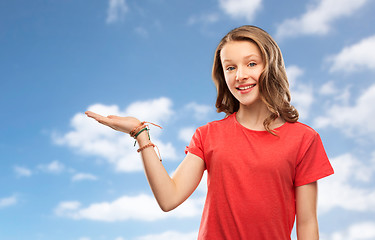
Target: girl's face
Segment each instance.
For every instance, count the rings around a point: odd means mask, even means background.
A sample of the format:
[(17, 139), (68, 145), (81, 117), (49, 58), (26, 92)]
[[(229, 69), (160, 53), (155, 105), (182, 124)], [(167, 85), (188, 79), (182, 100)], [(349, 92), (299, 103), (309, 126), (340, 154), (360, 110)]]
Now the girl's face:
[(259, 48), (255, 43), (248, 41), (231, 41), (226, 43), (222, 49), (220, 55), (225, 77), (226, 83), (230, 91), (233, 95), (240, 103), (240, 105), (249, 106), (255, 103), (261, 103), (258, 85), (259, 78), (264, 68), (264, 65), (261, 52)]

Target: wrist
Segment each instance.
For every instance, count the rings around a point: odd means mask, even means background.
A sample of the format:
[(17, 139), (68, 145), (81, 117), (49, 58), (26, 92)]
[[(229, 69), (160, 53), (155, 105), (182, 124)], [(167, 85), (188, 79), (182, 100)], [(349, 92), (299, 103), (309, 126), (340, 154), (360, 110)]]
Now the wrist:
[(136, 138), (135, 138), (138, 143), (139, 146), (142, 146), (149, 143), (150, 141), (151, 143), (150, 136), (148, 130), (143, 130), (145, 131), (140, 132)]
[(162, 129), (162, 127), (156, 124), (149, 122), (147, 122), (143, 121), (145, 122), (140, 122), (140, 124), (132, 129), (129, 133), (131, 137), (134, 137), (132, 138), (137, 139), (138, 135), (142, 134), (141, 133), (141, 132), (146, 131), (148, 134), (149, 129), (149, 125), (146, 123), (149, 123)]
[(141, 122), (138, 126), (134, 127), (129, 133), (131, 137), (133, 137), (136, 141), (134, 144), (135, 147), (137, 141), (140, 148), (136, 151), (139, 152), (140, 152), (147, 148), (151, 147), (155, 147), (157, 148), (160, 161), (162, 161), (161, 158), (159, 150), (156, 145), (151, 142), (149, 132), (149, 127), (147, 123), (149, 123), (162, 129), (163, 128), (158, 125), (153, 123), (147, 122)]
[(137, 138), (142, 132), (146, 131), (148, 134), (149, 136), (149, 129), (146, 127), (142, 128), (139, 132), (138, 130), (138, 133), (135, 134), (134, 139), (138, 139)]
[(140, 122), (137, 126), (133, 127), (133, 128), (129, 133), (130, 136), (136, 139), (137, 138), (137, 134), (139, 134), (142, 130), (146, 128), (147, 130), (147, 126), (142, 122)]

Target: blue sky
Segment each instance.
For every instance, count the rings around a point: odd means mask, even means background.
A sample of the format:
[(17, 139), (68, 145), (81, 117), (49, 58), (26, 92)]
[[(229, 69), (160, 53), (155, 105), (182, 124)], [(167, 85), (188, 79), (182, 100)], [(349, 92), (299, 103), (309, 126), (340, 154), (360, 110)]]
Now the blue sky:
[(88, 109), (104, 114), (132, 115), (162, 125), (164, 129), (151, 128), (152, 140), (159, 146), (166, 169), (172, 173), (184, 156), (184, 150), (196, 128), (210, 121), (222, 118), (223, 114), (217, 114), (214, 107), (216, 92), (210, 76), (214, 50), (223, 35), (235, 27), (250, 23), (264, 28), (276, 39), (283, 53), (291, 86), (293, 103), (301, 113), (300, 120), (319, 131), (336, 173), (319, 182), (319, 216), (321, 240), (375, 239), (375, 107), (375, 27), (375, 1), (321, 0), (295, 1), (243, 0), (174, 1), (160, 0), (132, 1), (128, 0), (74, 1), (18, 0), (4, 1), (0, 3), (0, 107), (2, 111), (0, 122), (0, 240), (129, 240), (168, 239), (191, 240), (196, 238), (206, 189), (204, 179), (192, 197), (173, 212), (163, 213), (156, 205), (143, 172), (141, 161), (130, 137), (103, 127), (82, 115)]

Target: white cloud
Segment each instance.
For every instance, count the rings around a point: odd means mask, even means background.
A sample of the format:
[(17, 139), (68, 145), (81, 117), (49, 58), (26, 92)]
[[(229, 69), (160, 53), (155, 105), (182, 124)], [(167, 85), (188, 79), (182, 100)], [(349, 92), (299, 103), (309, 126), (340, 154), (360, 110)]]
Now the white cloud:
[(182, 240), (196, 240), (198, 235), (198, 232), (184, 233), (173, 231), (168, 231), (163, 233), (157, 234), (152, 234), (136, 238), (134, 239), (137, 240), (164, 240), (168, 239), (175, 240), (175, 239)]
[(109, 222), (129, 220), (153, 221), (172, 217), (173, 218), (183, 218), (196, 217), (200, 215), (203, 207), (204, 199), (188, 199), (180, 206), (171, 212), (165, 213), (159, 207), (154, 197), (143, 194), (136, 196), (124, 196), (111, 202), (94, 203), (85, 208), (78, 202), (74, 201), (64, 202), (60, 203), (55, 209), (55, 214), (62, 217), (66, 217), (76, 219), (84, 219)]
[(0, 208), (8, 207), (16, 204), (18, 200), (16, 196), (10, 196), (12, 197), (0, 198)]
[(148, 101), (139, 101), (135, 102), (128, 106), (125, 112), (126, 114), (139, 118), (137, 119), (145, 120), (156, 123), (167, 122), (175, 112), (172, 109), (172, 102), (170, 99), (163, 97)]
[(192, 111), (193, 113), (194, 118), (197, 120), (203, 120), (207, 119), (210, 114), (216, 111), (210, 106), (202, 104), (198, 104), (194, 102), (192, 102), (188, 104), (185, 107), (187, 111)]
[(350, 90), (352, 87), (350, 84), (346, 85), (338, 85), (333, 82), (335, 81), (329, 81), (321, 85), (321, 86), (318, 90), (319, 95), (326, 97), (324, 100), (325, 101), (323, 106), (321, 106), (321, 109), (330, 109), (334, 103), (335, 104), (348, 105), (351, 99), (351, 95)]
[(48, 164), (43, 165), (43, 164), (38, 166), (38, 168), (45, 172), (52, 173), (57, 174), (55, 173), (60, 173), (65, 170), (65, 166), (61, 163), (60, 162), (55, 160)]
[(303, 84), (300, 84), (296, 87), (291, 89), (292, 100), (292, 104), (296, 107), (299, 112), (300, 116), (300, 119), (307, 119), (309, 116), (311, 104), (314, 102), (313, 89), (310, 85)]
[(375, 132), (375, 126), (371, 120), (371, 119), (375, 119), (375, 108), (372, 106), (375, 101), (375, 84), (366, 89), (366, 90), (363, 94), (359, 96), (354, 105), (342, 104), (336, 104), (331, 106), (326, 112), (325, 116), (317, 117), (314, 121), (314, 127), (318, 128), (322, 128), (333, 127), (339, 129), (345, 133), (350, 136), (368, 136), (373, 137)]
[(206, 196), (208, 188), (207, 187), (207, 180), (208, 174), (207, 176), (207, 171), (204, 171), (204, 173), (200, 182), (196, 190), (197, 191), (204, 194), (204, 196)]
[(72, 178), (72, 181), (76, 181), (89, 180), (97, 180), (97, 177), (91, 174), (85, 173), (79, 173), (75, 174)]
[(299, 112), (300, 116), (300, 119), (305, 119), (309, 116), (310, 108), (314, 100), (313, 93), (313, 89), (311, 85), (302, 83), (299, 80), (300, 77), (303, 76), (304, 72), (302, 69), (295, 65), (292, 65), (286, 68), (286, 69), (288, 77), (288, 80), (290, 84), (290, 89), (292, 100), (291, 104), (292, 103), (296, 108)]
[(351, 98), (351, 94), (350, 90), (351, 86), (350, 85), (346, 85), (345, 88), (340, 90), (340, 94), (336, 96), (335, 96), (334, 100), (335, 100), (342, 104), (347, 105), (349, 102)]
[[(71, 120), (71, 125), (73, 130), (61, 136), (56, 135), (52, 137), (56, 144), (65, 145), (77, 150), (81, 153), (87, 155), (100, 157), (107, 160), (109, 163), (114, 165), (117, 171), (141, 171), (143, 168), (142, 163), (134, 145), (134, 140), (127, 134), (117, 132), (107, 127), (102, 125), (87, 117), (82, 113), (77, 113)], [(159, 124), (167, 123), (173, 115), (172, 102), (167, 98), (160, 98), (155, 100), (135, 102), (129, 105), (124, 111), (120, 111), (118, 106), (114, 105), (110, 106), (99, 104), (91, 105), (88, 110), (104, 115), (134, 116), (143, 121), (144, 120)], [(177, 159), (176, 151), (172, 144), (163, 142), (159, 138), (163, 130), (151, 126), (150, 134), (152, 142), (156, 144), (160, 150), (163, 160), (173, 160)]]
[(114, 239), (116, 240), (125, 240), (125, 239), (121, 237), (117, 237), (117, 238)]
[(370, 0), (359, 0), (355, 1), (347, 0), (321, 0), (315, 1), (317, 5), (310, 5), (305, 13), (301, 16), (297, 18), (288, 19), (281, 23), (278, 27), (276, 34), (277, 38), (281, 38), (289, 36), (306, 35), (323, 35), (328, 33), (331, 29), (331, 25), (335, 20), (352, 15), (353, 14), (366, 4)]
[(333, 81), (329, 81), (325, 83), (321, 86), (321, 87), (319, 91), (320, 94), (323, 95), (333, 95), (337, 93), (337, 87), (335, 85)]
[(331, 72), (353, 72), (362, 70), (366, 69), (375, 70), (375, 54), (374, 56), (375, 48), (375, 35), (370, 37), (363, 39), (359, 42), (351, 46), (345, 47), (341, 52), (336, 55), (327, 58), (327, 62), (332, 62), (332, 65), (330, 69)]
[(321, 238), (323, 240), (371, 240), (375, 239), (375, 222), (360, 222), (362, 223), (357, 223), (350, 226), (347, 230), (335, 232), (329, 235), (322, 235)]
[(259, 12), (262, 6), (262, 0), (250, 0), (252, 1), (246, 0), (219, 0), (219, 5), (220, 7), (226, 14), (235, 19), (243, 18), (247, 20), (248, 21), (252, 21), (255, 17), (256, 13)]
[(86, 237), (81, 237), (77, 240), (90, 240), (92, 238)]
[(331, 159), (331, 163), (335, 171), (335, 174), (319, 181), (319, 213), (323, 214), (328, 212), (334, 208), (341, 208), (346, 210), (364, 212), (370, 211), (375, 212), (375, 188), (370, 188), (360, 187), (358, 183), (362, 183), (362, 186), (368, 184), (372, 179), (375, 172), (375, 161), (369, 161), (365, 163), (361, 161), (351, 154), (345, 154)]
[(290, 87), (291, 88), (295, 87), (295, 86), (297, 83), (297, 79), (302, 76), (303, 76), (304, 72), (302, 69), (295, 65), (292, 65), (288, 67), (287, 66), (286, 70)]
[(66, 202), (61, 202), (55, 209), (54, 211), (56, 215), (61, 216), (73, 217), (75, 215), (71, 215), (69, 214), (77, 210), (81, 205), (81, 203), (77, 201), (64, 201)]
[(128, 11), (128, 8), (125, 2), (125, 0), (109, 0), (109, 6), (107, 12), (108, 15), (107, 16), (106, 22), (109, 23), (113, 23), (118, 21), (123, 20), (124, 17), (126, 12)]
[(18, 177), (28, 177), (32, 175), (32, 171), (29, 169), (24, 167), (16, 166), (15, 165), (14, 170), (15, 172)]
[(196, 128), (192, 127), (185, 127), (187, 128), (183, 128), (179, 131), (178, 136), (178, 138), (186, 143), (189, 143), (191, 139), (195, 132)]

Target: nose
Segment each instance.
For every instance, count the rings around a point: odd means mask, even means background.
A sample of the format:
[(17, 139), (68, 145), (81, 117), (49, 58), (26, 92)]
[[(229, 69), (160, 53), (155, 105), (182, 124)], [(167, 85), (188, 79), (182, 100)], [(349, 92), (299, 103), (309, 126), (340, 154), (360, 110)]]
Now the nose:
[(246, 68), (239, 66), (236, 73), (236, 80), (239, 81), (245, 80), (249, 78), (247, 77), (249, 77), (247, 72), (246, 69)]

